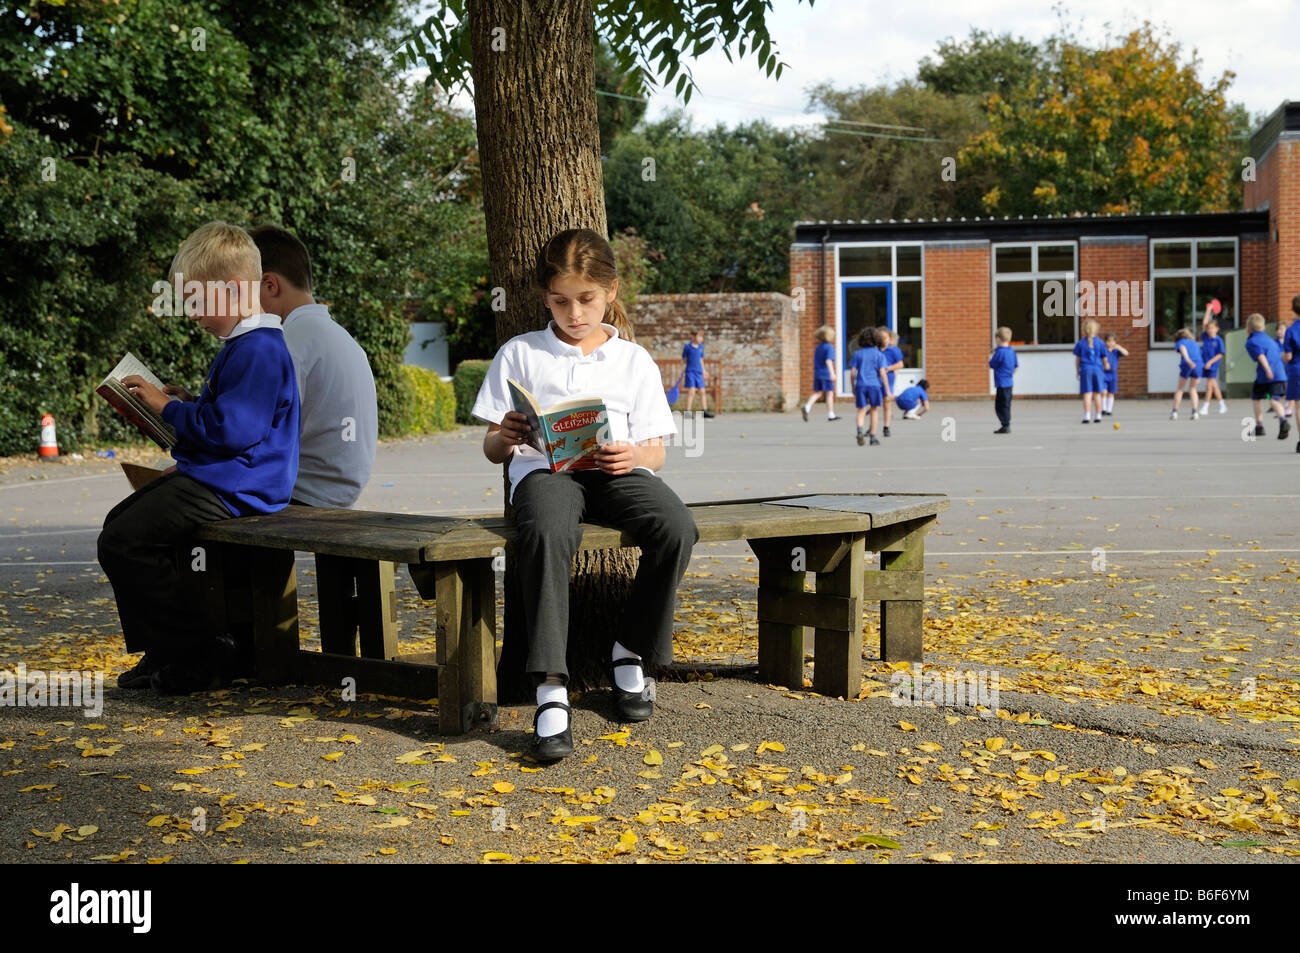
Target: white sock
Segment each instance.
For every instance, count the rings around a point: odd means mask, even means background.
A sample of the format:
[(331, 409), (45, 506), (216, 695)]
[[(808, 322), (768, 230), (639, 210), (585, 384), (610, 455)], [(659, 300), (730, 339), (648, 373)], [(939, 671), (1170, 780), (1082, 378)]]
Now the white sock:
[[(549, 673), (544, 682), (536, 688), (536, 697), (538, 706), (551, 702), (568, 703), (567, 687), (560, 676)], [(549, 737), (563, 732), (569, 723), (569, 714), (563, 710), (552, 708), (540, 714), (536, 730), (540, 737)]]
[(812, 408), (814, 402), (810, 402), (806, 403), (803, 408), (805, 413), (810, 412)]
[[(646, 686), (641, 666), (622, 665), (614, 668), (614, 677), (617, 687), (626, 692), (642, 692)], [(616, 661), (622, 659), (635, 659), (639, 661), (641, 657), (627, 649), (616, 641), (613, 646), (612, 659)]]

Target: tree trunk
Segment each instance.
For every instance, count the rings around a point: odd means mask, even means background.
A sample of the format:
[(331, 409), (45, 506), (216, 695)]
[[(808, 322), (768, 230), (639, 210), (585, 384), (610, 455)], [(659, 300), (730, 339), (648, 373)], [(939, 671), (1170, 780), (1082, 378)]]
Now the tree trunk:
[[(548, 315), (529, 281), (537, 253), (549, 237), (571, 227), (607, 232), (594, 79), (594, 18), (589, 0), (470, 0), (468, 12), (478, 142), (498, 344), (520, 334), (547, 326)], [(636, 549), (578, 554), (570, 590), (569, 664), (572, 689), (589, 687), (606, 680), (609, 650), (636, 567)], [(518, 606), (512, 550), (506, 550), (504, 641), (498, 680), (501, 701), (531, 700), (531, 684), (524, 670), (527, 636)]]

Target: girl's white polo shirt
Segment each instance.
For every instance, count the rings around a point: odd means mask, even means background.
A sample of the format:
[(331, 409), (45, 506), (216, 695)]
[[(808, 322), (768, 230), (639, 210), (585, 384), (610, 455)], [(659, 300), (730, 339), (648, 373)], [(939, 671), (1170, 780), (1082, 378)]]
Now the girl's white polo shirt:
[[(507, 382), (511, 377), (527, 387), (543, 409), (563, 400), (585, 397), (601, 398), (607, 407), (611, 441), (636, 443), (677, 433), (657, 365), (643, 347), (619, 338), (617, 329), (608, 323), (600, 325), (610, 338), (586, 356), (578, 346), (565, 343), (555, 334), (553, 320), (545, 329), (516, 336), (500, 348), (490, 365), (471, 412), (475, 417), (496, 425), (513, 409)], [(511, 495), (524, 477), (535, 470), (547, 470), (546, 460), (540, 453), (527, 445), (514, 447), (509, 467)]]

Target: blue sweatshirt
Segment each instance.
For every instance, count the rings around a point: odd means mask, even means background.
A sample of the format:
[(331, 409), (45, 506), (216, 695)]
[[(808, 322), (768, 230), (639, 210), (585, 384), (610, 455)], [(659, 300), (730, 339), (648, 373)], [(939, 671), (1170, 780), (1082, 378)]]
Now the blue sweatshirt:
[(1014, 349), (1006, 345), (1000, 345), (995, 350), (989, 361), (989, 367), (994, 370), (995, 387), (1013, 387), (1014, 381), (1014, 372), (1018, 365), (1018, 358)]
[(172, 451), (178, 471), (209, 487), (234, 516), (276, 512), (289, 503), (297, 474), (299, 447), (299, 405), (294, 367), (278, 323), (271, 327), (257, 327), (229, 338), (210, 366), (201, 395), (194, 401), (169, 401), (160, 416), (176, 430), (178, 440)]

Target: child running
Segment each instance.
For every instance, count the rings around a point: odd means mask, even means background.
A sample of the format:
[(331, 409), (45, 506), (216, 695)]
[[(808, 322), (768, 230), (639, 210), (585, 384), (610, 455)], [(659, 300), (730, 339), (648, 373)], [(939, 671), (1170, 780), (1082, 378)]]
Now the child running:
[(1262, 314), (1254, 313), (1248, 318), (1247, 328), (1251, 332), (1246, 342), (1246, 350), (1253, 363), (1257, 364), (1255, 382), (1252, 388), (1252, 400), (1256, 424), (1254, 432), (1255, 436), (1262, 436), (1266, 433), (1263, 423), (1263, 408), (1266, 398), (1279, 420), (1278, 440), (1286, 439), (1291, 429), (1282, 400), (1287, 390), (1287, 373), (1282, 360), (1282, 352), (1276, 340), (1263, 333), (1267, 322)]
[(814, 375), (813, 392), (801, 408), (803, 420), (807, 423), (813, 404), (819, 400), (824, 399), (827, 405), (828, 422), (840, 419), (834, 412), (835, 389), (837, 380), (836, 359), (834, 346), (835, 332), (831, 326), (825, 324), (815, 332), (815, 337), (818, 341), (814, 356)]
[[(536, 681), (536, 709), (530, 752), (536, 761), (556, 761), (573, 752), (566, 657), (571, 563), (582, 536), (580, 525), (585, 518), (629, 531), (642, 551), (622, 623), (609, 635), (614, 707), (621, 721), (645, 721), (653, 714), (653, 694), (644, 669), (671, 661), (676, 589), (686, 570), (699, 535), (691, 513), (672, 489), (654, 474), (666, 462), (662, 438), (676, 432), (657, 368), (647, 351), (626, 339), (631, 327), (617, 298), (618, 282), (613, 250), (602, 236), (592, 230), (574, 229), (558, 233), (539, 251), (533, 279), (552, 318), (547, 328), (513, 337), (495, 354), (471, 413), (490, 424), (482, 447), (489, 462), (507, 462), (517, 531), (519, 581), (528, 641), (527, 669)], [(525, 443), (529, 428), (526, 415), (514, 411), (507, 380), (518, 380), (544, 408), (566, 399), (595, 395), (606, 402), (610, 440), (595, 451), (596, 469), (552, 472), (543, 456)]]
[(1203, 372), (1203, 364), (1202, 353), (1190, 330), (1182, 327), (1175, 336), (1176, 351), (1180, 360), (1179, 374), (1180, 378), (1178, 386), (1174, 393), (1170, 420), (1177, 420), (1180, 405), (1185, 392), (1190, 394), (1192, 406), (1192, 421), (1199, 418), (1199, 401), (1197, 389), (1197, 381)]

